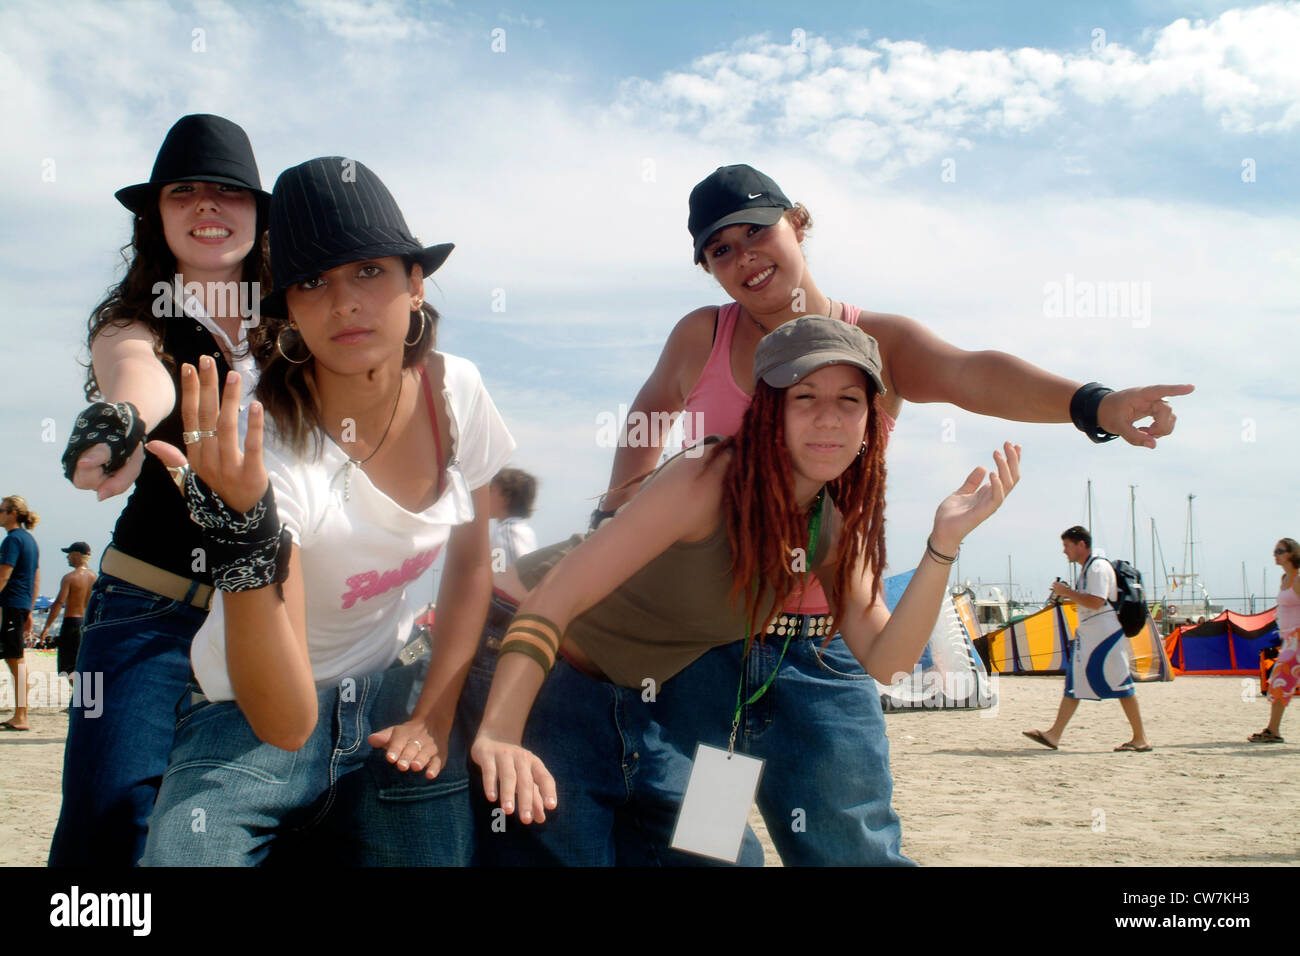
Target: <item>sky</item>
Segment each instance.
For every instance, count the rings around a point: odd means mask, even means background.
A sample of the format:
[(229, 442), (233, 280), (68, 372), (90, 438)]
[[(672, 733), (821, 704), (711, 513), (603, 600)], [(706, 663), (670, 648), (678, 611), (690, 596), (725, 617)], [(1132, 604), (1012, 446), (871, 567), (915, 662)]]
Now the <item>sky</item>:
[(101, 554), (123, 499), (99, 503), (62, 479), (58, 462), (81, 397), (87, 314), (120, 273), (130, 218), (111, 193), (146, 178), (165, 131), (184, 113), (218, 112), (248, 131), (268, 190), (281, 170), (319, 154), (360, 159), (390, 186), (416, 236), (458, 246), (427, 290), (441, 314), (440, 348), (474, 360), (519, 445), (513, 464), (539, 475), (538, 539), (548, 543), (583, 527), (613, 462), (598, 423), (632, 401), (677, 319), (697, 307), (725, 301), (719, 286), (693, 265), (685, 222), (690, 188), (719, 165), (746, 161), (772, 176), (816, 220), (804, 250), (819, 287), (837, 300), (912, 317), (961, 348), (1003, 350), (1065, 377), (1115, 386), (1192, 382), (1198, 391), (1174, 402), (1178, 428), (1153, 451), (1116, 442), (1094, 446), (1071, 426), (1001, 422), (945, 405), (907, 405), (889, 446), (888, 545), (894, 571), (918, 561), (937, 505), (1006, 438), (1024, 445), (1023, 480), (1002, 509), (962, 545), (961, 579), (1015, 583), (1015, 595), (1040, 601), (1065, 565), (1058, 534), (1085, 519), (1091, 480), (1094, 540), (1112, 556), (1135, 557), (1150, 585), (1153, 519), (1165, 568), (1186, 569), (1188, 495), (1194, 495), (1195, 564), (1215, 599), (1257, 595), (1270, 607), (1278, 585), (1270, 551), (1279, 536), (1300, 537), (1294, 490), (1300, 452), (1291, 415), (1300, 397), (1295, 360), (1300, 297), (1297, 158), (1300, 130), (1300, 3), (1005, 3), (975, 10), (957, 2), (776, 4), (772, 3), (484, 4), (343, 0), (287, 3), (7, 3), (0, 11), (0, 241), (6, 388), (0, 389), (0, 493), (22, 493), (42, 519), (35, 530), (50, 594), (63, 545), (84, 538)]

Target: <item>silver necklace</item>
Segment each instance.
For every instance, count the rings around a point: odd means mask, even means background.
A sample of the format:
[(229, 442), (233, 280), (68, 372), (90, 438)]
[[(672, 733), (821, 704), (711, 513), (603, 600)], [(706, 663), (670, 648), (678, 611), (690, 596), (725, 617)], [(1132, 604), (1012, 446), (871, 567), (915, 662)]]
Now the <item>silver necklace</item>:
[(345, 501), (350, 501), (350, 488), (352, 473), (374, 457), (382, 446), (391, 428), (400, 399), (404, 382), (404, 373), (399, 379), (399, 387), (391, 413), (390, 418), (378, 443), (368, 456), (362, 459), (354, 459), (349, 455), (344, 467), (345, 471), (344, 497)]

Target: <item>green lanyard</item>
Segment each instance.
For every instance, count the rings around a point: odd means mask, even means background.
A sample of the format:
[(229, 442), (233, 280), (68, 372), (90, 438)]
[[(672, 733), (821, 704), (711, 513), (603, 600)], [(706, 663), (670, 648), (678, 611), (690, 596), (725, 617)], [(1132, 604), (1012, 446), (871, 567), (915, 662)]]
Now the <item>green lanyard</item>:
[[(746, 662), (749, 650), (748, 645), (742, 661), (740, 680), (738, 685), (736, 705), (728, 746), (728, 757), (734, 752), (734, 745), (739, 726), (742, 709), (754, 703), (762, 697), (776, 677), (793, 634), (793, 627), (787, 633), (785, 642), (775, 668), (761, 687), (747, 700), (742, 701)], [(803, 581), (803, 585), (806, 589), (808, 577), (808, 566), (814, 559), (817, 547), (823, 499), (825, 493), (824, 488), (818, 495), (809, 520), (808, 538), (809, 542)], [(744, 640), (748, 643), (751, 637), (747, 625)], [(803, 626), (807, 626), (806, 615)]]

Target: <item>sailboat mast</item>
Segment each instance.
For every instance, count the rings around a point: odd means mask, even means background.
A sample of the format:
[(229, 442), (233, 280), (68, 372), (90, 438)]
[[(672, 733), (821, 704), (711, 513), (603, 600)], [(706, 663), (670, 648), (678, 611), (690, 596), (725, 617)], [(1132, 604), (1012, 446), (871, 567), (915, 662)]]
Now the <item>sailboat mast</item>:
[(1136, 542), (1135, 507), (1135, 485), (1130, 485), (1130, 502), (1131, 524), (1132, 543), (1133, 547), (1132, 553), (1133, 557), (1133, 563), (1136, 569), (1138, 564), (1136, 556), (1136, 550), (1137, 546)]

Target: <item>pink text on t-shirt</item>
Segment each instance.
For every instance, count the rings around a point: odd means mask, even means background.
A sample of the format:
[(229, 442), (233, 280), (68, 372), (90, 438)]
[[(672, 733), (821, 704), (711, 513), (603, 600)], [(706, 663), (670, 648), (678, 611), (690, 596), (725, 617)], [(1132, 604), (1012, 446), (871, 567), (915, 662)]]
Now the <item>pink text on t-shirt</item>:
[(440, 548), (436, 548), (407, 559), (399, 568), (382, 572), (370, 571), (350, 576), (346, 580), (349, 590), (342, 594), (342, 609), (349, 609), (359, 600), (367, 600), (417, 579), (433, 565)]

